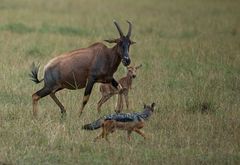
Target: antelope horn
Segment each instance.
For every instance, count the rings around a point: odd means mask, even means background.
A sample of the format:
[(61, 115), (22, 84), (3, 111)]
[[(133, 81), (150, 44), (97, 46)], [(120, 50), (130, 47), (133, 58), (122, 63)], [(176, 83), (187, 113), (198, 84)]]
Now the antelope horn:
[(127, 22), (129, 25), (129, 29), (126, 37), (130, 38), (132, 29), (132, 25), (131, 22), (127, 21)]
[(124, 36), (122, 31), (119, 26), (117, 22), (114, 20), (114, 23), (116, 27), (117, 28), (121, 38), (122, 37)]

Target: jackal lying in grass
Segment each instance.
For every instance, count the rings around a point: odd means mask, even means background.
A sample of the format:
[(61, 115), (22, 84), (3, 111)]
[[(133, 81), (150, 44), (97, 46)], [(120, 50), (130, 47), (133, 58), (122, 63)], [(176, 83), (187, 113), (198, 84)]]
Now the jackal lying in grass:
[(105, 140), (109, 141), (107, 136), (111, 133), (112, 133), (118, 129), (127, 131), (128, 138), (129, 140), (131, 139), (130, 134), (131, 136), (132, 131), (134, 131), (142, 136), (146, 139), (145, 135), (140, 129), (144, 127), (145, 123), (144, 121), (148, 119), (152, 114), (154, 110), (155, 104), (155, 103), (150, 104), (152, 105), (144, 105), (144, 108), (142, 112), (127, 113), (123, 113), (111, 114), (104, 116), (97, 120), (89, 124), (84, 125), (82, 128), (86, 130), (94, 130), (102, 127), (102, 132), (93, 140), (95, 141), (100, 138), (105, 138)]

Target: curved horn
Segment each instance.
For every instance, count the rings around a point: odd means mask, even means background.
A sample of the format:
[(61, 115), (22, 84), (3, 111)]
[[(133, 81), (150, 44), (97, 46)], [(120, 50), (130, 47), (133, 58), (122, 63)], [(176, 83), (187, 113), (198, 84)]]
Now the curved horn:
[(117, 22), (114, 20), (114, 23), (116, 27), (117, 28), (121, 38), (122, 37), (124, 36), (123, 33), (120, 28)]
[(127, 21), (127, 22), (129, 25), (129, 29), (126, 37), (130, 38), (132, 29), (132, 25), (131, 22)]

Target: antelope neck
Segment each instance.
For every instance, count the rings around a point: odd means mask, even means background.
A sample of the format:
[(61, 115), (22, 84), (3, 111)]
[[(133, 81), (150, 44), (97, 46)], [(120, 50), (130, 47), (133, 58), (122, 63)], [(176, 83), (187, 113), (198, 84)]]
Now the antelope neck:
[(112, 61), (110, 65), (112, 68), (117, 69), (117, 68), (119, 65), (121, 61), (121, 57), (119, 53), (117, 51), (117, 46), (119, 45), (116, 45), (112, 48), (111, 48), (109, 52), (111, 58), (112, 58), (111, 62)]

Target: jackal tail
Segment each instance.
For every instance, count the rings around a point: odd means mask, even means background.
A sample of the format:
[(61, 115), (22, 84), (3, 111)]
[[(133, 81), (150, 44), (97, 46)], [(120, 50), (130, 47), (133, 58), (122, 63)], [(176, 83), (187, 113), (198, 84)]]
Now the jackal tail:
[(82, 129), (89, 130), (93, 130), (98, 129), (102, 126), (103, 122), (103, 120), (101, 119), (99, 119), (89, 124), (84, 125), (82, 128)]

